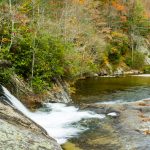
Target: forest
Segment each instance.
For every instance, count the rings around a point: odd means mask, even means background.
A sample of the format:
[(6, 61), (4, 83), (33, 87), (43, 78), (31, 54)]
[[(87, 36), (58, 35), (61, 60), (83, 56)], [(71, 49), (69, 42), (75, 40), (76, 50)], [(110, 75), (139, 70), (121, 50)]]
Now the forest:
[(149, 72), (150, 54), (149, 50), (150, 44), (150, 12), (148, 6), (150, 3), (148, 0), (1, 0), (0, 3), (0, 58), (1, 62), (0, 69), (0, 82), (6, 85), (9, 84), (10, 76), (15, 75), (26, 83), (36, 93), (47, 90), (52, 86), (53, 80), (60, 77), (67, 81), (74, 81), (80, 78), (94, 75), (95, 73), (100, 75), (104, 73), (111, 74), (119, 68), (123, 70), (128, 70), (135, 69)]
[(0, 150), (150, 150), (150, 0), (0, 0)]

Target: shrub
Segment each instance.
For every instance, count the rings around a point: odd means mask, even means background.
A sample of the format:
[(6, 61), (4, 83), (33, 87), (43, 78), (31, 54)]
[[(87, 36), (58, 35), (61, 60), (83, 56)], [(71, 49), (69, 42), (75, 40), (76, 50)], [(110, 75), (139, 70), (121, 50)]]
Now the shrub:
[(143, 68), (143, 72), (146, 74), (149, 74), (150, 72), (150, 66), (148, 66), (150, 65), (146, 66)]
[(145, 57), (143, 53), (136, 51), (133, 53), (133, 63), (132, 60), (132, 56), (128, 56), (125, 60), (125, 62), (128, 66), (133, 68), (134, 69), (141, 69), (145, 64)]
[(106, 48), (108, 55), (109, 62), (111, 62), (113, 64), (118, 64), (120, 60), (121, 55), (120, 52), (121, 51), (117, 51), (119, 50), (114, 46), (110, 44), (106, 47)]

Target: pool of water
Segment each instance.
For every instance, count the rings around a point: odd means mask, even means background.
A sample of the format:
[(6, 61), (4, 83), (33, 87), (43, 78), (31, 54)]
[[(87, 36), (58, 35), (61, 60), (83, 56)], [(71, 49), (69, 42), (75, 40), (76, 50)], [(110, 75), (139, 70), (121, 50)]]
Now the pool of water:
[(110, 102), (123, 102), (136, 101), (138, 100), (150, 98), (150, 78), (149, 76), (143, 77), (145, 76), (129, 76), (125, 77), (121, 77), (117, 78), (113, 77), (103, 77), (91, 78), (84, 80), (79, 80), (76, 84), (76, 93), (72, 95), (73, 99), (76, 104), (89, 103), (93, 103)]
[[(150, 76), (144, 76), (140, 75), (142, 76), (131, 76), (115, 78), (116, 77), (103, 77), (89, 78), (85, 80), (78, 80), (78, 81), (75, 86), (76, 86), (76, 92), (73, 96), (72, 94), (73, 99), (76, 104), (77, 105), (81, 105), (84, 103), (88, 104), (93, 103), (118, 103), (136, 101), (138, 100), (150, 98)], [(78, 126), (80, 123), (84, 126), (88, 126), (89, 130), (83, 132), (77, 136), (74, 137), (69, 139), (69, 141), (65, 143), (62, 147), (64, 150), (124, 150), (123, 144), (121, 142), (119, 136), (120, 136), (118, 132), (114, 127), (115, 127), (117, 123), (115, 119), (110, 117), (107, 117), (100, 122), (96, 120), (87, 120), (78, 122)]]
[(96, 120), (91, 119), (91, 120), (80, 121), (81, 124), (89, 127), (89, 130), (83, 132), (77, 136), (74, 137), (69, 139), (66, 143), (62, 145), (63, 150), (124, 150), (124, 148), (122, 145), (120, 139), (119, 141), (119, 136), (115, 129), (111, 126), (114, 124), (115, 124), (115, 120), (114, 120), (110, 118), (106, 118), (99, 122), (99, 120), (94, 119)]

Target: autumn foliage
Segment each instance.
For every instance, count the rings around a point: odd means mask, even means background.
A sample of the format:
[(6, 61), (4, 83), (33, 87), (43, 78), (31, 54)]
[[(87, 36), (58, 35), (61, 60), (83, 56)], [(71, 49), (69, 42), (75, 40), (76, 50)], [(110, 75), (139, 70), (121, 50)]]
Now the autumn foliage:
[[(11, 61), (13, 65), (12, 69), (14, 73), (18, 75), (31, 85), (32, 85), (33, 89), (40, 89), (44, 87), (49, 87), (54, 77), (60, 77), (71, 80), (98, 72), (103, 68), (111, 69), (113, 66), (117, 67), (121, 65), (128, 67), (141, 67), (144, 63), (144, 58), (142, 54), (136, 51), (139, 44), (134, 37), (138, 37), (145, 38), (145, 42), (150, 32), (148, 20), (150, 16), (149, 11), (145, 11), (145, 7), (141, 4), (142, 0), (135, 0), (136, 4), (131, 0), (126, 1), (120, 0), (39, 0), (35, 1), (29, 0), (24, 0), (7, 1), (3, 0), (0, 4), (1, 13), (0, 20), (0, 59), (7, 59)], [(133, 49), (136, 59), (132, 61)], [(140, 59), (141, 61), (141, 65), (139, 65)], [(5, 74), (2, 70), (2, 75)], [(138, 65), (136, 61), (136, 60), (138, 60)]]
[(115, 1), (111, 3), (113, 4), (112, 5), (117, 11), (121, 11), (121, 12), (125, 11), (125, 6)]

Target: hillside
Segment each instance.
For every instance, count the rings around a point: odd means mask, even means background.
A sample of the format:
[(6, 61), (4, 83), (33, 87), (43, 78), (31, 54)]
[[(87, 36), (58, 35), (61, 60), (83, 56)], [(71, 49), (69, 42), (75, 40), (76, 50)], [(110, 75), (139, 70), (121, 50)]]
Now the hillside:
[(145, 66), (150, 64), (150, 53), (149, 49), (150, 45), (150, 25), (149, 20), (150, 18), (148, 0), (131, 0), (127, 1), (121, 0), (42, 0), (19, 0), (11, 1), (1, 0), (0, 5), (1, 12), (0, 19), (0, 58), (1, 62), (6, 62), (0, 64), (0, 83), (7, 85), (7, 87), (12, 86), (10, 80), (15, 76), (29, 87), (33, 93), (43, 93), (51, 88), (56, 81), (56, 79), (60, 78), (69, 82), (75, 81), (76, 79), (88, 76), (92, 76), (96, 73), (100, 75), (107, 74), (113, 74), (117, 71), (128, 71), (132, 69), (143, 70), (149, 71), (149, 66), (145, 70)]

